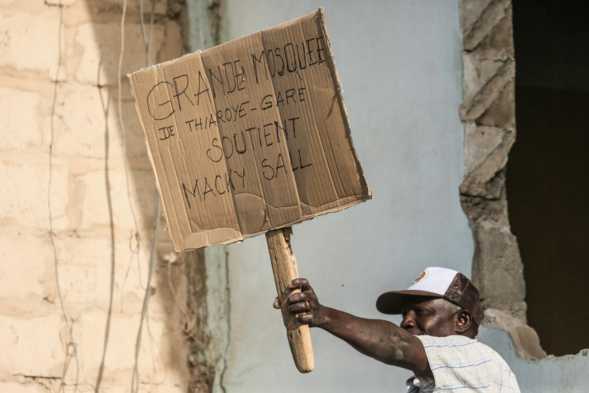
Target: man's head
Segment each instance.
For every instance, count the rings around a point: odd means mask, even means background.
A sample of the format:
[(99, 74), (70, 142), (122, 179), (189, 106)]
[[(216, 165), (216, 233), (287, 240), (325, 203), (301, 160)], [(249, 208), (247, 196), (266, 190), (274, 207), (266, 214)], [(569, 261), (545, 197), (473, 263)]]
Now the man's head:
[(467, 278), (459, 272), (449, 269), (437, 267), (429, 267), (421, 275), (407, 290), (386, 292), (379, 297), (376, 304), (378, 310), (386, 314), (403, 314), (403, 321), (400, 326), (415, 335), (425, 334), (434, 336), (463, 335), (474, 338), (478, 332), (478, 328), (484, 316), (479, 297), (479, 292)]

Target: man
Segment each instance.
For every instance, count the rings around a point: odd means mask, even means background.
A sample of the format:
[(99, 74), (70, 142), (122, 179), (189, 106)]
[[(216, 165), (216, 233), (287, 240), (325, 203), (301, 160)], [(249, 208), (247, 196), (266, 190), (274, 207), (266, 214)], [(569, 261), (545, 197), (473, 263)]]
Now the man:
[[(376, 306), (379, 311), (386, 314), (401, 314), (403, 318), (400, 327), (388, 321), (364, 319), (320, 304), (314, 291), (306, 279), (298, 278), (289, 283), (289, 289), (301, 288), (301, 292), (292, 294), (286, 299), (288, 309), (300, 321), (312, 327), (319, 327), (340, 338), (362, 353), (382, 362), (414, 371), (415, 375), (406, 382), (408, 393), (451, 392), (519, 392), (519, 388), (515, 377), (506, 362), (493, 350), (475, 339), (484, 316), (479, 297), (479, 292), (465, 276), (454, 270), (430, 266), (407, 290), (386, 292), (377, 299)], [(273, 306), (279, 308), (278, 299)]]

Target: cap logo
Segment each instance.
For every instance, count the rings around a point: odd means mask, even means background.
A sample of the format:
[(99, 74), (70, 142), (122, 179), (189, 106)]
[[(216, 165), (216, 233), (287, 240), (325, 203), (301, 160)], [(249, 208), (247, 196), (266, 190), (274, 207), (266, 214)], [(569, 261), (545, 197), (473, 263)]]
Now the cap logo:
[(422, 280), (428, 275), (428, 271), (426, 270), (424, 270), (421, 274), (411, 285), (412, 286), (416, 284)]

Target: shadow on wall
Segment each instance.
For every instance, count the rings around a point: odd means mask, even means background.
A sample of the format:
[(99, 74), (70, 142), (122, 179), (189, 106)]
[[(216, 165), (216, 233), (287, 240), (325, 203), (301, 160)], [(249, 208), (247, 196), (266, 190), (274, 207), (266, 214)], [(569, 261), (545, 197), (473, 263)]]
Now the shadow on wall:
[[(178, 15), (181, 10), (174, 1), (162, 2), (141, 2), (84, 0), (78, 1), (53, 0), (51, 4), (61, 6), (61, 82), (56, 89), (54, 117), (56, 121), (53, 155), (75, 155), (83, 157), (92, 175), (78, 176), (72, 186), (81, 197), (73, 216), (78, 218), (69, 224), (79, 237), (106, 240), (107, 250), (101, 250), (103, 269), (109, 270), (96, 285), (109, 286), (98, 291), (94, 302), (99, 304), (100, 311), (94, 325), (79, 327), (83, 343), (92, 339), (95, 344), (90, 347), (78, 343), (77, 358), (80, 376), (75, 383), (94, 384), (95, 392), (133, 383), (133, 390), (140, 384), (166, 384), (186, 387), (188, 383), (188, 355), (187, 337), (196, 333), (196, 321), (186, 307), (186, 260), (179, 260), (162, 226), (159, 231), (153, 277), (147, 289), (149, 251), (157, 219), (155, 182), (126, 75), (143, 67), (180, 56), (183, 51), (183, 41)], [(137, 356), (135, 344), (139, 328), (142, 334), (141, 348)], [(151, 296), (148, 309), (143, 311), (143, 296), (147, 291)], [(67, 151), (66, 140), (79, 146), (78, 151)], [(138, 328), (142, 315), (146, 315), (144, 327)]]

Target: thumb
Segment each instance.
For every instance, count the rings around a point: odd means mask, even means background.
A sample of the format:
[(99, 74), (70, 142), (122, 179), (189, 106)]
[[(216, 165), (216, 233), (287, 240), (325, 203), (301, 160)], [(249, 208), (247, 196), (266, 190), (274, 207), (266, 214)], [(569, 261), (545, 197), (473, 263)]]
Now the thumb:
[(280, 309), (279, 299), (277, 296), (273, 304), (273, 307), (276, 309)]

